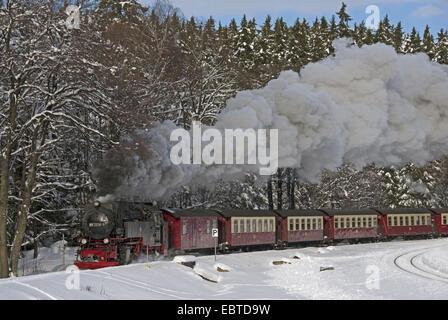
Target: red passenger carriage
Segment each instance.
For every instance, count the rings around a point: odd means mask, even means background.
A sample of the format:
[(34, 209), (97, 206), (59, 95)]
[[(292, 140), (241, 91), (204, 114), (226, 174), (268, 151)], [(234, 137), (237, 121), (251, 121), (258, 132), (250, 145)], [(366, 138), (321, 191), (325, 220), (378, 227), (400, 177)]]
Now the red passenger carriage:
[(221, 215), (222, 224), (220, 230), (220, 241), (222, 249), (227, 249), (231, 247), (242, 247), (262, 245), (274, 245), (276, 242), (276, 232), (277, 216), (275, 212), (270, 210), (242, 210), (229, 209), (216, 211)]
[(324, 237), (324, 213), (318, 210), (274, 210), (279, 216), (279, 231), (278, 231), (282, 245), (285, 246), (289, 243), (323, 241)]
[(433, 214), (430, 210), (417, 208), (399, 208), (397, 209), (379, 209), (375, 210), (381, 214), (380, 225), (383, 235), (388, 237), (405, 236), (428, 236), (432, 234), (433, 228), (432, 218)]
[(343, 209), (339, 210), (331, 209), (322, 209), (321, 211), (325, 213), (329, 218), (325, 227), (327, 231), (328, 238), (336, 240), (351, 239), (356, 239), (377, 238), (377, 223), (378, 213), (372, 209)]
[(217, 228), (219, 215), (214, 210), (198, 209), (162, 209), (163, 216), (168, 222), (168, 246), (169, 250), (184, 250), (205, 249), (214, 247), (215, 242), (211, 234), (213, 228)]
[(434, 209), (428, 209), (431, 210), (434, 214), (434, 223), (436, 227), (436, 232), (440, 235), (448, 235), (448, 208), (438, 208)]

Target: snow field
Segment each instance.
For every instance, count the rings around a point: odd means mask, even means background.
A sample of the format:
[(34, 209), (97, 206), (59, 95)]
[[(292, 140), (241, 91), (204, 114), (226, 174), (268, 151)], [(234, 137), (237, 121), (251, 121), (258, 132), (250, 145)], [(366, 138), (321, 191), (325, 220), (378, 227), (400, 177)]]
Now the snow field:
[[(439, 270), (440, 274), (447, 276), (448, 254), (448, 238), (428, 240), (387, 242), (352, 245), (340, 245), (332, 247), (311, 247), (296, 249), (277, 250), (237, 253), (218, 255), (216, 263), (213, 256), (179, 256), (170, 261), (164, 260), (96, 270), (79, 271), (79, 287), (69, 289), (66, 284), (75, 274), (62, 271), (0, 280), (0, 299), (193, 299), (252, 299), (256, 300), (271, 299), (446, 299), (448, 295), (448, 284), (437, 278), (433, 279), (401, 270), (394, 263), (398, 256), (411, 269), (411, 258), (418, 257), (416, 266), (430, 270)], [(195, 261), (193, 268), (180, 264)], [(53, 256), (49, 249), (48, 255)]]

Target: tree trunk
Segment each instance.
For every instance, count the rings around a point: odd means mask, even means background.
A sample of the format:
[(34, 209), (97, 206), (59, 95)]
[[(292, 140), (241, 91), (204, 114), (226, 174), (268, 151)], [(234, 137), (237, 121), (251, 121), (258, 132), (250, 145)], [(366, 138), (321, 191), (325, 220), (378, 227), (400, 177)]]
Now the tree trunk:
[(269, 209), (272, 210), (274, 209), (273, 202), (273, 197), (272, 182), (272, 178), (270, 178), (267, 183), (267, 192)]
[(283, 204), (283, 192), (282, 187), (283, 183), (282, 178), (282, 169), (280, 168), (278, 168), (277, 175), (277, 209), (282, 210)]
[(33, 259), (37, 259), (38, 257), (38, 242), (37, 237), (38, 233), (37, 222), (36, 220), (34, 223), (34, 252)]
[[(20, 256), (21, 248), (27, 225), (28, 217), (28, 213), (30, 208), (32, 191), (34, 185), (36, 173), (36, 169), (39, 156), (39, 153), (37, 149), (37, 137), (41, 126), (38, 124), (33, 133), (30, 160), (29, 168), (27, 178), (25, 183), (21, 189), (22, 204), (20, 206), (16, 228), (11, 253), (10, 263), (12, 272), (16, 277), (18, 274), (18, 263)], [(45, 129), (42, 130), (43, 142), (45, 138)]]
[(296, 177), (296, 169), (294, 168), (292, 169), (291, 170), (291, 176), (292, 174), (291, 181), (290, 192), (289, 199), (290, 197), (289, 209), (295, 209), (295, 195)]
[(8, 266), (7, 236), (7, 231), (6, 227), (7, 221), (8, 199), (8, 180), (9, 176), (8, 172), (9, 164), (9, 153), (7, 149), (1, 160), (1, 176), (0, 199), (0, 278), (7, 278), (9, 273)]
[(8, 201), (9, 177), (9, 172), (10, 158), (12, 147), (12, 136), (16, 126), (17, 109), (15, 93), (9, 95), (10, 112), (9, 117), (9, 125), (10, 127), (6, 139), (6, 144), (5, 149), (1, 156), (1, 170), (0, 193), (0, 278), (5, 278), (9, 277), (7, 239), (7, 223)]

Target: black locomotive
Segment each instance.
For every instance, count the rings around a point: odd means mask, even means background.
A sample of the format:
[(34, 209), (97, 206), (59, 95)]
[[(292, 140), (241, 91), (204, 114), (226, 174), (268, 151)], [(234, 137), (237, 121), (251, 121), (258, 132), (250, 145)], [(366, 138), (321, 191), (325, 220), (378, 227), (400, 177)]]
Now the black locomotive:
[(166, 233), (164, 227), (166, 223), (162, 215), (161, 211), (157, 210), (151, 203), (138, 203), (121, 201), (115, 202), (103, 203), (96, 201), (85, 206), (81, 221), (81, 245), (75, 265), (82, 269), (100, 268), (128, 263), (132, 258), (143, 250), (152, 251), (163, 252), (164, 237)]

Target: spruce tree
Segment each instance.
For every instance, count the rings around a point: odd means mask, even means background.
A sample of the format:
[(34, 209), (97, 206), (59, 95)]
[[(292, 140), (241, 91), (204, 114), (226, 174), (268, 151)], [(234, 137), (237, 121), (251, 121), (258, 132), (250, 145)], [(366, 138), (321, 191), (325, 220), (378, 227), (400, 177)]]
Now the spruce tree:
[(274, 42), (273, 37), (273, 33), (271, 21), (272, 21), (271, 17), (268, 15), (266, 18), (264, 23), (261, 28), (261, 32), (260, 37), (256, 44), (256, 48), (255, 57), (258, 64), (269, 64), (272, 60)]
[(414, 26), (409, 37), (409, 39), (406, 44), (405, 52), (408, 53), (415, 53), (420, 52), (422, 51), (422, 47), (421, 40), (419, 33), (417, 32), (415, 27)]
[(429, 57), (432, 61), (434, 58), (436, 53), (435, 52), (435, 47), (434, 38), (430, 31), (430, 29), (428, 25), (426, 25), (423, 38), (422, 49)]
[(287, 49), (287, 45), (288, 41), (289, 31), (287, 26), (283, 19), (284, 18), (278, 18), (275, 23), (274, 30), (274, 34), (273, 61), (279, 67), (286, 62)]
[(393, 45), (397, 53), (403, 53), (404, 50), (403, 45), (403, 33), (401, 21), (400, 21), (394, 29), (393, 38)]
[(352, 19), (348, 13), (346, 11), (347, 5), (343, 2), (342, 1), (342, 6), (340, 10), (337, 14), (339, 18), (339, 22), (337, 28), (337, 33), (339, 37), (350, 37), (352, 36), (352, 32), (350, 28), (349, 23)]
[(435, 61), (442, 64), (448, 64), (448, 31), (444, 31), (442, 28), (438, 34), (438, 41), (436, 46), (435, 57)]

